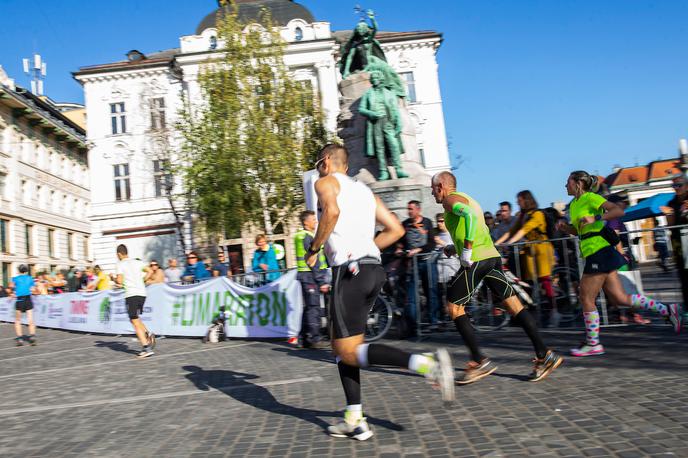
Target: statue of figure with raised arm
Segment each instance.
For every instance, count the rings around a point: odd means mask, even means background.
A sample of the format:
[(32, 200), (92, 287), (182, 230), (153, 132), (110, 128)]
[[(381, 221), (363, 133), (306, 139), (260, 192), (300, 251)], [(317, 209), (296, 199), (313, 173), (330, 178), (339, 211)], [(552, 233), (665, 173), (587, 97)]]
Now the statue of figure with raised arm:
[(361, 98), (358, 112), (367, 118), (366, 129), (366, 156), (377, 156), (379, 168), (378, 180), (382, 181), (390, 178), (387, 168), (386, 152), (388, 150), (398, 178), (405, 178), (409, 176), (403, 171), (400, 155), (404, 153), (400, 136), (402, 129), (401, 118), (398, 108), (397, 96), (382, 84), (383, 76), (378, 70), (370, 73), (370, 81), (373, 87), (368, 90)]
[(382, 74), (383, 80), (382, 84), (399, 97), (406, 97), (405, 88), (400, 78), (387, 62), (380, 44), (375, 37), (378, 27), (373, 10), (368, 10), (366, 14), (371, 23), (367, 22), (362, 18), (356, 26), (352, 35), (341, 50), (340, 67), (342, 78), (346, 79), (349, 74), (359, 71), (373, 72), (378, 71)]

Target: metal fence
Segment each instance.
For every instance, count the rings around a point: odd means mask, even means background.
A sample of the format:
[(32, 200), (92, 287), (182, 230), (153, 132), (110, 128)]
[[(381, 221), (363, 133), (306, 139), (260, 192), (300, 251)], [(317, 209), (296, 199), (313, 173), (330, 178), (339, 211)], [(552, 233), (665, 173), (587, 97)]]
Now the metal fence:
[[(297, 268), (291, 268), (289, 269), (270, 270), (265, 272), (250, 272), (228, 276), (231, 280), (243, 286), (257, 288), (277, 279), (283, 275)], [(209, 277), (198, 280), (195, 279), (190, 281), (168, 282), (168, 284), (183, 285), (187, 285), (194, 284), (213, 279), (214, 277)]]

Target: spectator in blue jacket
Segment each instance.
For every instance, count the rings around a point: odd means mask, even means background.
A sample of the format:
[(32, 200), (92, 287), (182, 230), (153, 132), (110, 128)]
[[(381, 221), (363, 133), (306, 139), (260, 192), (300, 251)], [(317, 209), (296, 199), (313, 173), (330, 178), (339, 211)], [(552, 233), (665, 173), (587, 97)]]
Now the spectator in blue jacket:
[(192, 251), (187, 254), (187, 264), (185, 269), (182, 275), (183, 280), (188, 282), (199, 281), (211, 278), (211, 275), (206, 268), (206, 266), (199, 260), (196, 252)]
[(271, 244), (269, 244), (266, 235), (261, 234), (256, 237), (255, 242), (257, 247), (252, 262), (252, 272), (261, 273), (269, 272), (265, 276), (265, 280), (269, 282), (277, 279), (280, 277), (279, 266), (276, 258), (276, 254)]

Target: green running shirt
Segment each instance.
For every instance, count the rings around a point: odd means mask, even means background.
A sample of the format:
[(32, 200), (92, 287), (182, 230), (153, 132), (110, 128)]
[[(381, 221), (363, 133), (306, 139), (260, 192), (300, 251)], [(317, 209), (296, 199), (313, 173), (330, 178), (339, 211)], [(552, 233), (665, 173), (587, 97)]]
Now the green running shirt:
[[(601, 215), (604, 213), (602, 206), (607, 200), (600, 195), (590, 192), (586, 192), (579, 197), (572, 200), (569, 207), (569, 211), (571, 223), (577, 231), (579, 236), (592, 232), (600, 232), (604, 227), (605, 221), (597, 221), (581, 228), (580, 221), (581, 217)], [(602, 236), (594, 236), (580, 241), (580, 247), (583, 257), (587, 257), (610, 245)]]
[[(489, 229), (486, 225), (483, 212), (479, 204), (467, 194), (459, 192), (453, 192), (449, 195), (458, 195), (464, 198), (469, 202), (468, 206), (474, 211), (477, 225), (473, 242), (471, 260), (474, 262), (501, 256), (494, 246)], [(464, 242), (466, 234), (464, 216), (459, 216), (452, 212), (445, 211), (445, 225), (454, 243), (459, 257), (464, 247)]]

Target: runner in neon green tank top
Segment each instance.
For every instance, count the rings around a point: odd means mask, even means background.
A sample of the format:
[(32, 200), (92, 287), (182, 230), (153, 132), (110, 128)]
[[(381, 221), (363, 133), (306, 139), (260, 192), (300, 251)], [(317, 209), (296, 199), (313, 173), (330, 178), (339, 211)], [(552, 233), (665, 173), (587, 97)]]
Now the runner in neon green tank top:
[(597, 178), (584, 171), (574, 171), (569, 176), (566, 186), (568, 194), (574, 197), (569, 206), (570, 224), (562, 223), (558, 224), (559, 229), (581, 238), (581, 254), (586, 260), (579, 288), (586, 330), (586, 341), (578, 347), (571, 349), (572, 356), (583, 357), (605, 354), (605, 350), (600, 341), (600, 317), (595, 300), (602, 289), (609, 300), (621, 307), (639, 308), (656, 312), (670, 320), (676, 332), (680, 332), (682, 325), (680, 309), (677, 304), (665, 305), (643, 295), (637, 294), (630, 295), (626, 293), (617, 272), (626, 262), (620, 253), (606, 241), (602, 234), (606, 221), (622, 217), (624, 213), (623, 209), (594, 192), (597, 187)]
[(457, 192), (455, 176), (449, 172), (440, 172), (432, 178), (432, 193), (437, 203), (442, 204), (445, 211), (445, 223), (456, 246), (445, 247), (445, 255), (451, 256), (459, 252), (459, 259), (462, 267), (448, 283), (446, 309), (471, 354), (471, 359), (467, 364), (463, 378), (456, 383), (463, 384), (471, 383), (496, 371), (496, 366), (480, 352), (474, 330), (464, 308), (477, 288), (483, 281), (495, 295), (503, 300), (504, 305), (513, 318), (524, 330), (532, 342), (536, 354), (534, 370), (530, 376), (530, 381), (539, 381), (546, 377), (563, 362), (563, 358), (547, 348), (540, 337), (533, 317), (522, 305), (511, 285), (504, 275), (501, 265), (501, 258), (493, 243), (483, 217), (483, 212), (479, 204), (465, 193)]
[(483, 212), (479, 204), (467, 194), (458, 192), (453, 192), (449, 194), (459, 196), (468, 201), (468, 207), (473, 211), (464, 215), (460, 216), (451, 211), (445, 211), (445, 223), (457, 250), (463, 249), (467, 234), (469, 239), (473, 241), (471, 256), (471, 261), (479, 261), (500, 256), (494, 245), (487, 226), (484, 219)]

